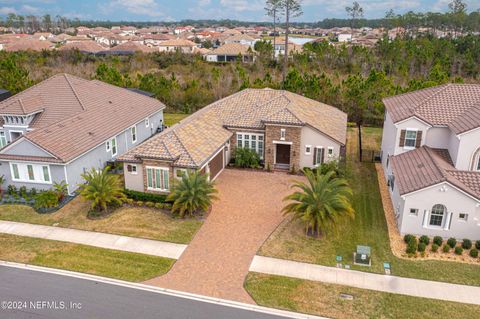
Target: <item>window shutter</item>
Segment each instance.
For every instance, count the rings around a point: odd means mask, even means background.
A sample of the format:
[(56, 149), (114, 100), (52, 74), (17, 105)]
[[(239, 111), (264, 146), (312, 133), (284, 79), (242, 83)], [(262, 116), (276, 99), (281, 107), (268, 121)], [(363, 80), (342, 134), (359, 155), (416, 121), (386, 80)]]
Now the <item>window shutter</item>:
[(430, 211), (426, 210), (424, 212), (423, 222), (422, 225), (424, 228), (427, 227), (428, 224), (429, 212)]
[(317, 152), (318, 150), (315, 146), (313, 154), (313, 165), (316, 165)]
[(423, 132), (421, 131), (417, 131), (416, 142), (416, 148), (419, 148), (421, 146), (422, 134)]
[(449, 230), (451, 226), (451, 222), (453, 213), (447, 213), (446, 219), (444, 227), (444, 230)]
[(404, 147), (405, 146), (405, 142), (406, 130), (401, 130), (400, 137), (400, 141), (399, 145), (400, 147)]
[(321, 162), (319, 163), (323, 164), (324, 162), (325, 154), (325, 150), (323, 147), (321, 150)]

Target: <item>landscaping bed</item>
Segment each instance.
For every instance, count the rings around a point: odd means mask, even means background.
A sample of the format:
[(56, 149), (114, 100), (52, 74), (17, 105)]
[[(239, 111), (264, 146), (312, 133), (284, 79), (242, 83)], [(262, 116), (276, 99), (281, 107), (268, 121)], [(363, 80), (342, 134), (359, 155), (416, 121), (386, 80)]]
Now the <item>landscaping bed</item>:
[[(382, 203), (377, 176), (374, 163), (370, 162), (358, 163), (357, 142), (358, 138), (356, 129), (348, 129), (346, 176), (353, 191), (353, 205), (356, 212), (355, 219), (340, 227), (335, 234), (330, 234), (325, 238), (316, 239), (305, 235), (305, 229), (302, 222), (286, 220), (277, 229), (264, 244), (259, 251), (259, 255), (319, 264), (329, 266), (337, 266), (336, 256), (341, 256), (343, 265), (348, 264), (352, 269), (369, 272), (384, 273), (383, 262), (390, 263), (392, 275), (438, 281), (480, 286), (480, 265), (440, 260), (405, 258), (393, 254), (390, 245), (390, 239)], [(352, 257), (357, 245), (363, 245), (371, 247), (372, 254), (371, 258), (372, 262), (371, 267), (353, 265)], [(364, 146), (378, 146), (381, 136), (381, 129), (369, 128), (364, 128), (363, 135)]]
[[(246, 290), (259, 305), (339, 319), (386, 318), (422, 318), (426, 319), (447, 318), (453, 319), (470, 318), (477, 318), (480, 310), (480, 306), (394, 294), (369, 290), (284, 277), (254, 273), (249, 273), (246, 279), (245, 286)], [(349, 296), (353, 296), (353, 300), (348, 300)], [(341, 298), (342, 293), (347, 298)]]
[(100, 248), (89, 246), (35, 238), (16, 236), (12, 235), (0, 234), (0, 260), (16, 262), (80, 272), (130, 281), (140, 282), (165, 274), (169, 270), (176, 260), (166, 258)]

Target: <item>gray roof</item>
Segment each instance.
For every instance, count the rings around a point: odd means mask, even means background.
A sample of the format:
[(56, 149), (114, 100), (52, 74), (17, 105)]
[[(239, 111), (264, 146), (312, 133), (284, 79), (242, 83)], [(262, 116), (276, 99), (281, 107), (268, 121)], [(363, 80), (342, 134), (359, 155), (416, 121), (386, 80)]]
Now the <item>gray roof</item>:
[(459, 134), (480, 127), (480, 84), (446, 84), (382, 99), (394, 123), (396, 123), (414, 116), (424, 121), (433, 126), (448, 126), (454, 133)]

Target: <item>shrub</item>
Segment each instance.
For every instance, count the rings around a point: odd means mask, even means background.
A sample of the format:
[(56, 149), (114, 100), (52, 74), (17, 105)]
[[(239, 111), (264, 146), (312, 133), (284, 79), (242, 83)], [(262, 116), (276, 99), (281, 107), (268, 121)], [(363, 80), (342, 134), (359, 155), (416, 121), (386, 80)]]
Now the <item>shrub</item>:
[(472, 248), (472, 241), (468, 239), (463, 239), (462, 246), (462, 248), (467, 250)]
[(472, 248), (474, 249), (471, 249), (469, 253), (471, 257), (476, 258), (478, 257), (478, 250), (476, 248)]
[(155, 203), (148, 201), (144, 204), (148, 207), (151, 208), (153, 208), (155, 205)]
[(25, 186), (21, 186), (19, 189), (19, 196), (25, 198), (27, 195), (27, 188)]
[(406, 253), (410, 255), (415, 254), (417, 250), (418, 246), (417, 240), (414, 236), (412, 239), (411, 238), (407, 244)]
[(155, 203), (154, 206), (156, 209), (163, 209), (164, 208), (164, 204), (160, 203)]
[(419, 242), (421, 243), (425, 243), (423, 244), (428, 245), (430, 242), (430, 238), (428, 236), (424, 235), (420, 237)]
[(404, 242), (408, 244), (411, 240), (415, 239), (415, 236), (414, 236), (410, 234), (406, 234), (404, 237)]
[(141, 207), (142, 206), (144, 205), (144, 202), (142, 201), (136, 201), (136, 205)]
[(434, 242), (437, 246), (441, 246), (443, 242), (443, 240), (441, 236), (435, 236), (433, 239), (433, 244)]
[(455, 238), (450, 238), (447, 240), (447, 244), (452, 248), (454, 248), (455, 247), (457, 242)]
[(134, 204), (134, 200), (130, 198), (128, 198), (124, 201), (129, 205), (133, 205)]
[(417, 251), (418, 250), (420, 252), (425, 252), (426, 246), (427, 245), (423, 242), (420, 242), (418, 245)]
[(10, 195), (15, 195), (17, 192), (17, 187), (14, 185), (8, 185), (7, 189), (7, 193)]
[(435, 253), (437, 252), (439, 247), (438, 245), (434, 243), (433, 245), (432, 243), (431, 250), (431, 251)]
[(163, 206), (164, 210), (165, 209), (171, 210), (173, 205), (171, 204), (173, 203), (164, 203)]
[(259, 168), (260, 158), (256, 151), (252, 150), (248, 148), (236, 148), (234, 154), (234, 160), (235, 166), (245, 168)]
[(166, 195), (165, 195), (146, 193), (136, 191), (125, 189), (124, 192), (127, 197), (132, 199), (136, 201), (141, 201), (148, 202), (146, 201), (157, 203), (161, 203), (165, 202), (166, 198)]
[(442, 249), (444, 253), (448, 253), (450, 251), (451, 247), (447, 244), (445, 244)]
[(39, 193), (35, 198), (35, 208), (37, 209), (41, 209), (50, 208), (58, 206), (58, 198), (55, 192), (51, 191), (44, 191), (46, 192)]
[(475, 243), (475, 248), (479, 250), (480, 250), (480, 240), (477, 240)]
[(37, 189), (36, 188), (32, 188), (30, 191), (30, 195), (34, 197), (35, 196), (37, 195)]
[[(119, 177), (116, 175), (108, 174), (108, 168), (104, 168), (103, 170), (99, 171), (93, 168), (81, 175), (86, 182), (85, 184), (81, 184), (79, 188), (80, 193), (83, 198), (91, 202), (91, 210), (95, 211), (104, 212), (108, 211), (108, 207), (117, 207), (121, 205), (126, 198), (123, 191)], [(60, 190), (55, 186), (57, 197), (60, 197)], [(58, 187), (62, 188), (62, 185), (58, 183)]]
[(463, 248), (459, 246), (455, 247), (455, 251), (454, 249), (455, 254), (460, 255), (463, 253)]

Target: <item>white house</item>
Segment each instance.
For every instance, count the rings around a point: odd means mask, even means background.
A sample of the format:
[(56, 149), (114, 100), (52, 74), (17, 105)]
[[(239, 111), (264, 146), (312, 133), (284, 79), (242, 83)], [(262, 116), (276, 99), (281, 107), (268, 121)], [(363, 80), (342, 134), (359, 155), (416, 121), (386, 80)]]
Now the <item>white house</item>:
[(339, 34), (338, 37), (338, 42), (351, 42), (352, 40), (352, 34)]
[(480, 84), (447, 84), (383, 99), (386, 109), (382, 145), (382, 163), (389, 187), (397, 219), (397, 224), (401, 233), (408, 234), (463, 238), (474, 240), (480, 239)]

